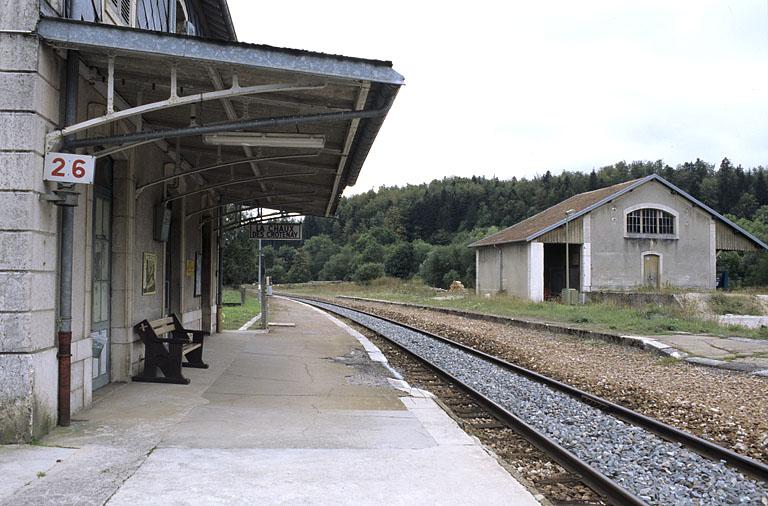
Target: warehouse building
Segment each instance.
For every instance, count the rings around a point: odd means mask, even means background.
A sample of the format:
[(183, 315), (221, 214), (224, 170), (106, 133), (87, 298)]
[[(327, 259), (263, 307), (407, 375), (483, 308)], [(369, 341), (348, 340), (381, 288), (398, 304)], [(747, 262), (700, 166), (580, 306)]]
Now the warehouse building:
[(716, 260), (718, 251), (756, 251), (768, 248), (764, 243), (729, 220), (656, 174), (647, 177), (576, 195), (523, 221), (471, 244), (476, 253), (476, 290), (478, 294), (506, 293), (511, 296), (540, 301), (560, 296), (566, 286), (581, 292), (651, 290), (669, 287), (688, 289), (714, 289), (716, 285)]
[[(345, 186), (353, 185), (403, 80), (389, 62), (238, 43), (226, 0), (23, 0), (2, 4), (0, 19), (0, 209), (0, 443), (31, 440), (91, 403), (94, 391), (110, 383), (128, 381), (143, 368), (144, 349), (132, 326), (176, 312), (186, 327), (216, 331), (220, 295), (218, 254), (228, 205), (237, 204), (248, 209), (268, 208), (281, 215), (333, 215)], [(83, 154), (95, 157), (90, 169)]]

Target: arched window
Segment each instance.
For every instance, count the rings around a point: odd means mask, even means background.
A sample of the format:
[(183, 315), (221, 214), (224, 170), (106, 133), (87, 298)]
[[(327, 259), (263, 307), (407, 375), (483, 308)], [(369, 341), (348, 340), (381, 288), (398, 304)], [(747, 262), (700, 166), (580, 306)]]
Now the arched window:
[(644, 208), (631, 211), (626, 214), (626, 230), (628, 235), (652, 235), (673, 236), (676, 234), (675, 229), (675, 216), (668, 212), (660, 209), (650, 208)]

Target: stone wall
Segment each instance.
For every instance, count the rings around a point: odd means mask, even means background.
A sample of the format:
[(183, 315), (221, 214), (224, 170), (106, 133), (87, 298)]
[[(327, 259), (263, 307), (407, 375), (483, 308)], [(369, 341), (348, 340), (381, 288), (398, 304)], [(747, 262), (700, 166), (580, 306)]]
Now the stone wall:
[(57, 378), (55, 338), (57, 243), (56, 235), (58, 212), (57, 207), (39, 198), (50, 189), (41, 179), (45, 133), (59, 123), (61, 60), (32, 34), (38, 19), (38, 0), (19, 0), (11, 2), (0, 0), (0, 29), (18, 33), (0, 33), (0, 168), (0, 312), (0, 443), (28, 441), (45, 433), (56, 423), (56, 400)]

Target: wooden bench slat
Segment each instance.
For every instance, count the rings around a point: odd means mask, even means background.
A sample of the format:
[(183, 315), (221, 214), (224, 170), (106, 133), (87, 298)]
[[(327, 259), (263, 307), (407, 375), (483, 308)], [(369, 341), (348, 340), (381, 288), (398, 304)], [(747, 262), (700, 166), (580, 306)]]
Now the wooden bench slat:
[(155, 328), (157, 329), (153, 328), (153, 329), (158, 337), (169, 332), (176, 330), (176, 329), (175, 325), (171, 324), (167, 325), (165, 325), (161, 327)]
[(183, 345), (183, 353), (184, 353), (190, 352), (202, 346), (202, 344), (198, 343), (189, 343), (191, 344), (187, 344)]
[(168, 317), (160, 319), (149, 322), (151, 327), (155, 329), (162, 326), (170, 324), (173, 324), (173, 318), (171, 317)]

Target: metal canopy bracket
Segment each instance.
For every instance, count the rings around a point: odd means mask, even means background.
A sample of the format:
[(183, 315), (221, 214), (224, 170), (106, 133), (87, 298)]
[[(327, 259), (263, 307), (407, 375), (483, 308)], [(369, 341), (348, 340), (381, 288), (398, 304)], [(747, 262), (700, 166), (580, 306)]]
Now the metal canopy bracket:
[(196, 189), (167, 198), (162, 201), (162, 205), (188, 196), (207, 192), (214, 189), (250, 182), (284, 179), (292, 177), (309, 177), (317, 175), (317, 171), (311, 172), (291, 173), (274, 175), (250, 177), (241, 179), (232, 180)]
[(298, 158), (317, 157), (319, 153), (299, 155), (287, 155), (266, 157), (241, 159), (218, 163), (211, 165), (200, 167), (166, 176), (142, 185), (137, 185), (135, 197), (138, 199), (141, 194), (149, 187), (168, 182), (174, 180), (212, 170), (249, 163), (253, 163), (261, 161), (266, 161)]
[[(290, 91), (302, 91), (322, 89), (326, 87), (325, 83), (302, 85), (282, 83), (240, 87), (237, 74), (233, 75), (231, 88), (182, 96), (178, 96), (177, 71), (177, 65), (172, 65), (170, 73), (170, 97), (164, 100), (147, 104), (140, 105), (115, 112), (114, 108), (115, 96), (114, 84), (115, 76), (115, 56), (109, 55), (108, 61), (107, 111), (105, 115), (74, 124), (59, 130), (52, 131), (46, 135), (46, 153), (59, 148), (65, 137), (92, 128), (99, 127), (117, 121), (170, 108), (188, 105), (196, 105), (210, 101), (226, 99), (234, 97), (267, 93), (276, 93)], [(135, 147), (135, 143), (110, 149), (110, 154), (119, 151)], [(107, 145), (111, 143), (101, 143)]]

